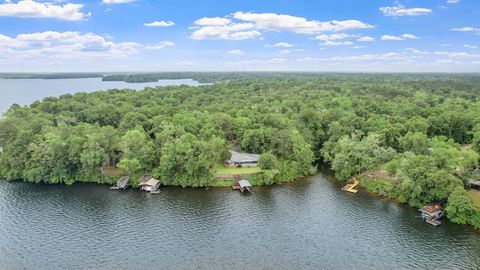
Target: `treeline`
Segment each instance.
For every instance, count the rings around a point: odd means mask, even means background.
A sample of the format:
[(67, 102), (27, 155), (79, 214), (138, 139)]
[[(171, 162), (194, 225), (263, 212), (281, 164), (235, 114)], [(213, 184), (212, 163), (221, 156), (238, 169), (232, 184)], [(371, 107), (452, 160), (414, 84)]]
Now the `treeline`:
[(160, 73), (149, 73), (127, 74), (126, 73), (112, 74), (105, 75), (102, 79), (105, 81), (123, 81), (131, 83), (137, 83), (156, 82), (159, 80), (184, 79), (192, 79), (202, 83), (212, 83), (226, 81), (233, 81), (250, 80), (266, 78), (275, 78), (304, 76), (317, 76), (320, 74), (312, 73), (310, 75), (307, 73), (290, 73), (268, 72), (164, 72)]
[(67, 79), (88, 78), (99, 78), (103, 76), (103, 74), (101, 73), (0, 73), (0, 78), (3, 79)]
[[(305, 72), (162, 72), (160, 73), (129, 73), (107, 74), (101, 78), (105, 81), (123, 81), (133, 83), (157, 82), (158, 80), (179, 79), (193, 79), (201, 83), (211, 83), (229, 81), (236, 81), (266, 79), (293, 79), (312, 78), (326, 80), (333, 80), (346, 82), (352, 80), (359, 82), (369, 82), (373, 81), (377, 82), (402, 82), (414, 83), (427, 88), (432, 87), (444, 87), (446, 81), (450, 84), (458, 82), (458, 87), (468, 87), (468, 82), (473, 83), (480, 83), (480, 76), (477, 74), (434, 74), (420, 74), (416, 73), (408, 74), (399, 74), (395, 73), (391, 74), (353, 73), (327, 73)], [(424, 80), (428, 83), (423, 84)]]
[[(431, 202), (446, 202), (449, 216), (456, 222), (475, 223), (480, 214), (466, 194), (467, 182), (477, 165), (480, 137), (480, 83), (477, 75), (407, 74), (293, 74), (245, 73), (245, 79), (220, 82), (212, 85), (197, 87), (189, 86), (149, 88), (142, 91), (116, 90), (86, 94), (65, 95), (59, 98), (47, 98), (28, 107), (13, 106), (0, 122), (0, 176), (7, 179), (54, 183), (70, 183), (76, 181), (110, 181), (103, 177), (105, 169), (116, 167), (130, 174), (152, 172), (166, 184), (186, 186), (205, 186), (210, 181), (212, 168), (227, 158), (229, 145), (236, 144), (246, 151), (262, 154), (260, 164), (264, 170), (259, 183), (269, 184), (292, 180), (314, 173), (312, 165), (323, 163), (330, 165), (341, 181), (361, 173), (382, 170), (386, 172), (385, 181), (364, 184), (416, 207)], [(198, 73), (207, 79), (218, 74)]]

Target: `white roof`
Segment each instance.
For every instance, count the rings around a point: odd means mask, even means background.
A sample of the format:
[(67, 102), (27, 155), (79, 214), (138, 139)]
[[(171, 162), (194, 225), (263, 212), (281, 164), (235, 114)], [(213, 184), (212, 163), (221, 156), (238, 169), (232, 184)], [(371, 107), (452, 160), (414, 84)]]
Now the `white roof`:
[(248, 182), (250, 181), (245, 180), (241, 180), (237, 183), (239, 183), (240, 187), (249, 187), (253, 186)]

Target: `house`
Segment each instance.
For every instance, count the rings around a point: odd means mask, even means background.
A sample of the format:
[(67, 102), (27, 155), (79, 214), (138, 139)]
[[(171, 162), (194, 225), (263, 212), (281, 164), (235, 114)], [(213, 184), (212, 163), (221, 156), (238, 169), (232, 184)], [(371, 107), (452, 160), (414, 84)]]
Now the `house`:
[(441, 224), (442, 223), (438, 220), (443, 216), (444, 213), (442, 207), (438, 204), (431, 204), (425, 206), (418, 210), (423, 213), (422, 214), (422, 218), (428, 223), (432, 225), (437, 226)]
[(141, 191), (150, 192), (158, 192), (158, 190), (160, 186), (160, 181), (154, 178), (153, 176), (149, 175), (144, 175), (139, 179), (140, 181), (139, 186)]
[(260, 155), (256, 154), (242, 153), (235, 151), (231, 150), (229, 151), (231, 154), (231, 158), (225, 163), (229, 166), (254, 167), (257, 166)]

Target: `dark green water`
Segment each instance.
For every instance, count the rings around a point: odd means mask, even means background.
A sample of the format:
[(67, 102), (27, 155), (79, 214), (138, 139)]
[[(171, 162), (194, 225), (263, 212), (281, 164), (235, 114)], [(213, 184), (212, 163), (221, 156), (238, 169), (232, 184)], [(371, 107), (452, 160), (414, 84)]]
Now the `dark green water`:
[(124, 192), (110, 191), (108, 187), (91, 184), (78, 184), (71, 186), (52, 186), (0, 181), (0, 269), (423, 269), (427, 268), (446, 269), (480, 269), (480, 232), (468, 227), (446, 223), (437, 228), (425, 223), (419, 218), (417, 211), (362, 192), (355, 195), (340, 191), (338, 184), (320, 175), (291, 184), (262, 188), (254, 188), (252, 196), (244, 196), (228, 189), (194, 189), (164, 188), (160, 195), (152, 195), (130, 190)]

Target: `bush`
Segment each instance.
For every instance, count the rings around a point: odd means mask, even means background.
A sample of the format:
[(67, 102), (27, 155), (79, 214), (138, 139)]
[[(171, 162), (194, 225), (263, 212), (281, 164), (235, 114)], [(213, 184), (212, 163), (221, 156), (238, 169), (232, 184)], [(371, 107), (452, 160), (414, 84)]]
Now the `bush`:
[(274, 169), (278, 167), (278, 159), (270, 152), (268, 152), (261, 155), (258, 162), (258, 166), (263, 170), (270, 170)]
[(476, 215), (478, 216), (478, 210), (476, 210), (471, 199), (469, 197), (466, 191), (463, 187), (457, 186), (450, 195), (448, 199), (448, 203), (446, 209), (447, 217), (453, 222), (460, 224), (471, 224)]

